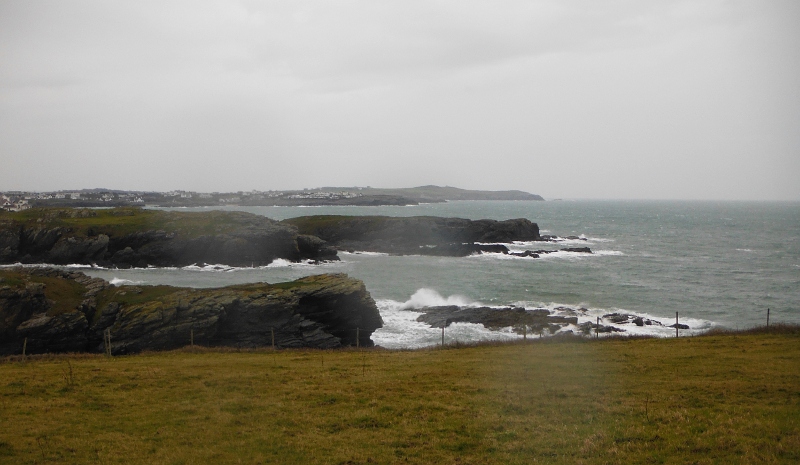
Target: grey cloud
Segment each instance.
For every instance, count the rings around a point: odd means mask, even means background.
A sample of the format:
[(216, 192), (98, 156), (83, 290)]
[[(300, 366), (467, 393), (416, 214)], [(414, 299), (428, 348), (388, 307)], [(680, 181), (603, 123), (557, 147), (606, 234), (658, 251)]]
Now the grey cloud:
[(533, 1), (275, 2), (57, 2), (0, 0), (0, 158), (5, 168), (0, 175), (0, 189), (26, 188), (47, 189), (90, 187), (102, 176), (104, 186), (124, 188), (222, 190), (289, 188), (339, 184), (385, 186), (441, 184), (490, 189), (516, 188), (554, 197), (800, 198), (795, 178), (800, 169), (800, 93), (796, 84), (800, 65), (800, 6), (792, 1), (728, 2), (712, 0), (656, 2)]

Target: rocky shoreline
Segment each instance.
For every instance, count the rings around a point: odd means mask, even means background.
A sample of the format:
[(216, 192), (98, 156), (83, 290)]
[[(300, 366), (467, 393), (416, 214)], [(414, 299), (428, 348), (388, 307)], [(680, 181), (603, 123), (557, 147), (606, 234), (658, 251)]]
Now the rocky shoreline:
[(278, 348), (303, 347), (326, 349), (348, 346), (372, 347), (371, 334), (383, 324), (375, 303), (362, 282), (342, 274), (317, 275), (279, 284), (258, 283), (211, 289), (196, 289), (165, 286), (114, 286), (99, 278), (92, 278), (82, 273), (49, 268), (15, 268), (0, 270), (0, 355), (27, 353), (80, 352), (105, 352), (108, 334), (111, 354), (135, 353), (145, 350), (168, 350), (192, 344), (249, 348), (274, 346)]
[[(508, 307), (500, 308), (481, 306), (480, 307), (451, 305), (447, 306), (433, 306), (408, 309), (410, 311), (422, 313), (416, 321), (428, 324), (433, 328), (445, 328), (454, 323), (467, 323), (480, 324), (491, 330), (498, 330), (502, 328), (510, 328), (515, 332), (521, 334), (538, 334), (573, 333), (572, 329), (564, 329), (573, 325), (579, 334), (586, 335), (601, 333), (625, 333), (626, 329), (618, 327), (622, 325), (676, 327), (676, 324), (666, 326), (659, 321), (635, 315), (620, 313), (605, 314), (597, 322), (587, 321), (579, 324), (578, 316), (586, 316), (588, 309), (581, 308), (558, 307), (552, 310), (542, 309), (527, 309), (520, 307)], [(690, 329), (689, 325), (677, 324), (678, 329)]]
[[(517, 241), (534, 242), (560, 242), (556, 236), (540, 236), (538, 225), (526, 219), (511, 219), (503, 221), (432, 217), (339, 216), (307, 216), (278, 221), (245, 212), (173, 212), (127, 207), (108, 209), (41, 208), (16, 213), (0, 212), (0, 264), (81, 264), (112, 268), (179, 267), (197, 264), (219, 264), (242, 267), (268, 265), (278, 258), (295, 262), (303, 260), (318, 262), (338, 260), (338, 251), (379, 252), (400, 255), (465, 256), (478, 253), (497, 253), (536, 258), (553, 250), (531, 250), (512, 252), (503, 244)], [(588, 247), (561, 249), (566, 251), (592, 253)]]

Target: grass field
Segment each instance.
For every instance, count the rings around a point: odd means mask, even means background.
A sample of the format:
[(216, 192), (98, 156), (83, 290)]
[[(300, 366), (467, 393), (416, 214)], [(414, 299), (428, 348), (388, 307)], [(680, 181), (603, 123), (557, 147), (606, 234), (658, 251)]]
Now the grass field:
[(0, 366), (0, 463), (137, 463), (160, 464), (225, 463), (310, 463), (314, 464), (423, 463), (467, 464), (548, 463), (795, 463), (800, 462), (800, 331), (796, 326), (771, 330), (670, 339), (552, 339), (526, 343), (409, 351), (372, 350), (248, 352), (196, 349), (113, 358), (85, 355), (6, 359)]
[(189, 238), (206, 235), (227, 234), (253, 224), (272, 224), (270, 220), (253, 215), (240, 212), (207, 211), (203, 213), (148, 210), (137, 207), (121, 207), (109, 209), (81, 209), (49, 207), (31, 209), (20, 212), (8, 212), (0, 210), (0, 228), (9, 227), (15, 231), (19, 224), (32, 229), (62, 227), (70, 230), (69, 236), (86, 237), (102, 233), (114, 237), (121, 237), (129, 234), (151, 230), (162, 230), (176, 233)]

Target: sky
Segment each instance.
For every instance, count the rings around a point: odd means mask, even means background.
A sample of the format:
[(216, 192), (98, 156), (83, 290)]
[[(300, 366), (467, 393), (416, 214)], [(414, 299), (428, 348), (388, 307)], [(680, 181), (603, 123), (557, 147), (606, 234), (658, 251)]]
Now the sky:
[(596, 1), (592, 0), (422, 1), (76, 1), (0, 0), (0, 190), (50, 190), (93, 188), (141, 190), (247, 191), (332, 186), (410, 187), (431, 184), (490, 190), (519, 189), (552, 198), (800, 200), (800, 2), (793, 0)]

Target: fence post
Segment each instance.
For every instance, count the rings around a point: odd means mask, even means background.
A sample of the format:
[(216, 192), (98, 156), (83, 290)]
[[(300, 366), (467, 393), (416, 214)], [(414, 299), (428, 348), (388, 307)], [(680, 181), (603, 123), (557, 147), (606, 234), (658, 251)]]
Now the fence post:
[(599, 338), (600, 319), (600, 318), (598, 315), (596, 322), (596, 338)]
[(523, 340), (526, 341), (527, 339), (527, 324), (523, 325)]
[(676, 321), (675, 325), (676, 333), (676, 338), (679, 337), (679, 332), (678, 334), (679, 329), (678, 326), (679, 322), (678, 313), (676, 310)]
[(770, 314), (770, 310), (768, 307), (767, 316), (767, 321), (766, 326), (768, 329), (769, 325)]
[(356, 328), (356, 344), (358, 349), (360, 346), (360, 333), (359, 328)]
[(442, 347), (444, 346), (444, 342), (445, 326), (442, 326), (441, 330), (441, 343)]
[(106, 348), (106, 356), (110, 357), (112, 352), (111, 347), (111, 337), (110, 328), (107, 328), (104, 335), (104, 340)]
[(28, 337), (25, 337), (23, 343), (22, 355), (23, 361), (25, 360), (26, 356), (27, 338)]

